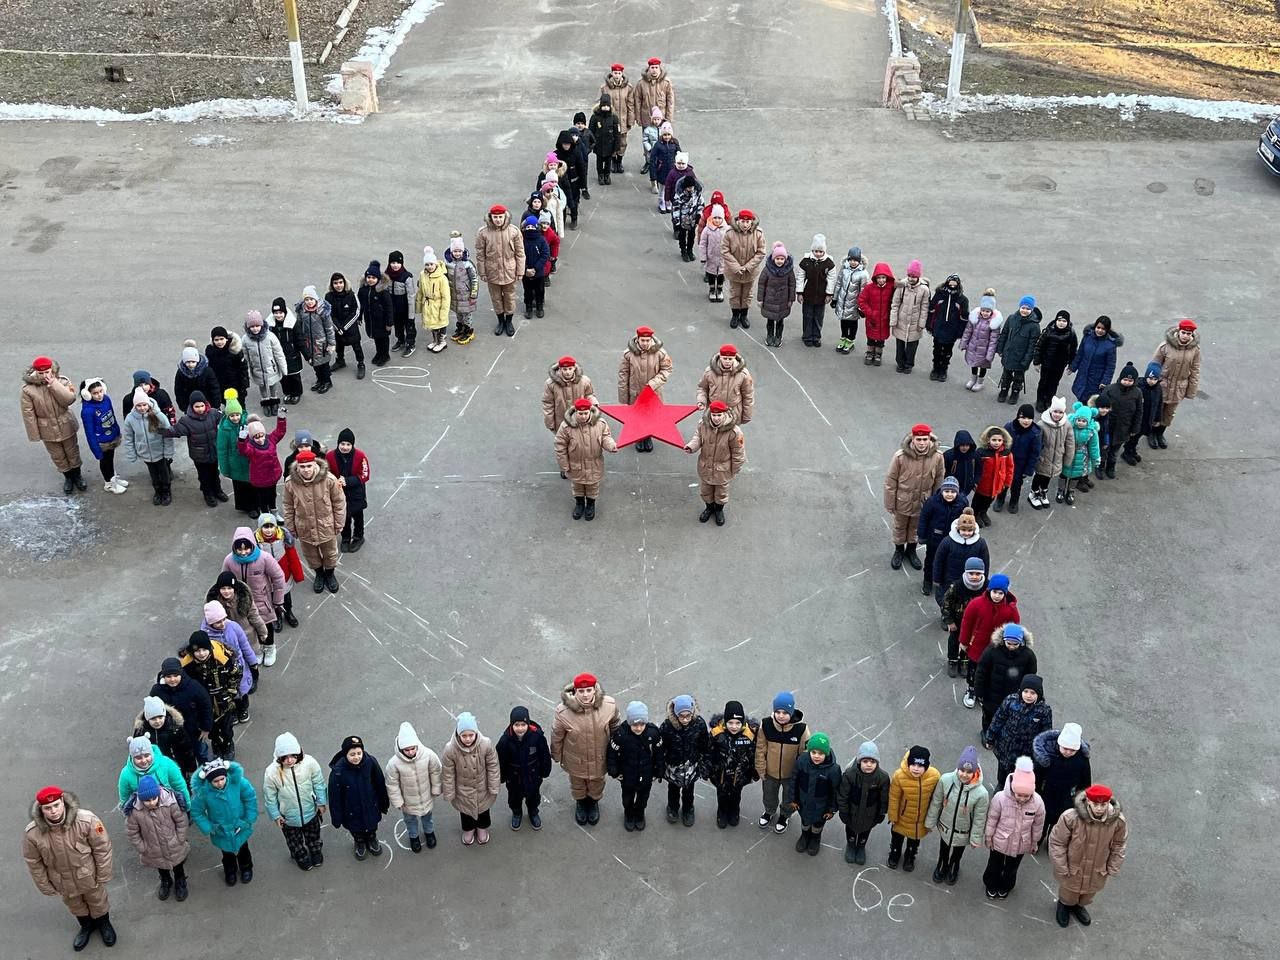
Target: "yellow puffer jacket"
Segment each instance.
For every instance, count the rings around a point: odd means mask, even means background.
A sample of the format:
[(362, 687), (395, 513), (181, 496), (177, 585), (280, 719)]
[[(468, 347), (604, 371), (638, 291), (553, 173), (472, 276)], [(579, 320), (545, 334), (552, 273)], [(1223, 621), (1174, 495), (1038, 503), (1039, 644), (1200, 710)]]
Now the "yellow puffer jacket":
[(451, 295), (446, 267), (438, 262), (430, 266), (424, 266), (418, 278), (415, 305), (415, 312), (422, 318), (424, 329), (435, 330), (448, 327)]
[(899, 768), (891, 775), (889, 799), (888, 821), (895, 832), (907, 838), (917, 840), (923, 838), (929, 831), (925, 824), (929, 806), (941, 775), (932, 764), (919, 778), (911, 776), (908, 767), (908, 754), (904, 754)]

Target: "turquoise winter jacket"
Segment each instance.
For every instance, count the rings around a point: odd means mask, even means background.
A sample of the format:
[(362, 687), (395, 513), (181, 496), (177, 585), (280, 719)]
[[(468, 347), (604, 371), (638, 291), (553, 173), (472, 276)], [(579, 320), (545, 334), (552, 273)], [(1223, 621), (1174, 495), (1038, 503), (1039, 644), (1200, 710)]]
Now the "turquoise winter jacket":
[(239, 763), (229, 762), (225, 786), (219, 790), (203, 779), (199, 771), (192, 777), (192, 795), (191, 812), (193, 821), (200, 830), (208, 836), (216, 847), (225, 852), (236, 853), (250, 839), (258, 813), (256, 794)]

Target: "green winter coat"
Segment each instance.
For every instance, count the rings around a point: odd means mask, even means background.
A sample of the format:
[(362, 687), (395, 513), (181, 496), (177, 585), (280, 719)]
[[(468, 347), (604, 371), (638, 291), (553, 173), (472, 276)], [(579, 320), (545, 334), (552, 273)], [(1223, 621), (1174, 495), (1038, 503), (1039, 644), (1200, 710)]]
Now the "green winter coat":
[(942, 842), (951, 847), (970, 845), (981, 846), (984, 842), (985, 827), (989, 806), (989, 795), (979, 771), (970, 784), (960, 783), (956, 770), (942, 775), (931, 799), (925, 822), (926, 828), (938, 830)]
[(193, 776), (191, 812), (193, 822), (223, 852), (236, 853), (250, 839), (258, 813), (256, 793), (239, 763), (230, 762), (226, 782), (222, 789), (216, 789), (197, 773)]
[[(1074, 454), (1072, 460), (1064, 464), (1062, 473), (1064, 477), (1078, 479), (1091, 473), (1101, 461), (1098, 434), (1098, 426), (1096, 422), (1097, 409), (1076, 402), (1068, 415), (1068, 420), (1074, 435)], [(1076, 423), (1076, 419), (1085, 419), (1089, 422), (1083, 428)]]
[(127, 760), (118, 777), (118, 796), (121, 809), (136, 792), (139, 779), (143, 776), (149, 774), (155, 777), (161, 786), (166, 787), (176, 795), (181, 795), (188, 806), (191, 798), (189, 790), (179, 766), (171, 759), (167, 757), (153, 743), (152, 750), (153, 763), (147, 771), (138, 771), (131, 758)]
[(249, 460), (238, 451), (238, 432), (244, 421), (243, 416), (241, 425), (233, 424), (229, 417), (224, 416), (219, 422), (216, 439), (217, 461), (220, 474), (234, 481), (249, 482)]

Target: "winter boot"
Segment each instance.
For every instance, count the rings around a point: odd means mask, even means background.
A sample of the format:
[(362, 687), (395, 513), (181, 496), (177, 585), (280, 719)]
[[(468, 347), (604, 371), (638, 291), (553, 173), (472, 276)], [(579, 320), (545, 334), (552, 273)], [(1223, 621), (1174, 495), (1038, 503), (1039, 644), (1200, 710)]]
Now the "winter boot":
[(891, 558), (890, 565), (892, 569), (899, 570), (902, 568), (905, 551), (905, 545), (899, 544), (895, 546), (894, 554)]
[(1067, 505), (1074, 505), (1075, 501), (1072, 481), (1069, 478), (1066, 483), (1066, 487), (1064, 496), (1064, 500)]
[(1004, 403), (1008, 401), (1009, 389), (1002, 379), (997, 396), (997, 403)]
[(712, 504), (708, 503), (707, 502), (698, 517), (699, 523), (705, 523), (709, 521), (714, 513), (714, 509)]
[(674, 824), (679, 822), (680, 816), (678, 807), (668, 806), (666, 808), (666, 819), (668, 823)]
[(1168, 444), (1165, 438), (1166, 426), (1161, 426), (1154, 431), (1154, 435), (1159, 449), (1168, 449)]
[(334, 568), (327, 568), (325, 571), (325, 584), (329, 592), (335, 594), (339, 592), (340, 586), (336, 576), (336, 572)]
[(587, 808), (587, 804), (586, 800), (577, 800), (575, 803), (575, 820), (580, 825), (584, 825), (588, 822)]
[(1091, 925), (1091, 916), (1085, 907), (1079, 903), (1070, 908), (1072, 913), (1078, 922), (1083, 926), (1087, 926)]
[[(587, 824), (594, 825), (599, 822), (600, 816), (598, 801), (589, 797), (586, 801), (587, 805)], [(637, 829), (643, 829), (643, 815), (637, 816)]]
[(612, 172), (619, 173), (623, 173), (624, 171), (621, 157), (616, 156), (612, 158)]
[(580, 496), (575, 498), (575, 506), (572, 513), (572, 519), (577, 520), (581, 519), (585, 511), (585, 506), (586, 498)]
[(921, 589), (921, 593), (927, 597), (933, 590), (933, 585), (927, 574), (924, 580), (922, 580)]
[(117, 941), (117, 935), (110, 921), (109, 912), (94, 921), (103, 943), (107, 947), (113, 947)]
[(1019, 400), (1020, 392), (1019, 384), (1015, 383), (1010, 391), (1007, 403), (1011, 405), (1017, 405)]
[(951, 863), (946, 876), (946, 882), (948, 886), (957, 884), (960, 871), (960, 861), (957, 856)]
[(1059, 478), (1055, 498), (1055, 502), (1061, 504), (1065, 502), (1066, 490), (1066, 482), (1064, 478)]
[(338, 371), (346, 368), (347, 364), (345, 360), (345, 357), (340, 355), (331, 365), (331, 371)]
[(933, 871), (932, 876), (932, 881), (936, 884), (942, 884), (947, 876), (947, 869), (945, 860), (940, 858)]
[(410, 847), (412, 852), (419, 853), (422, 851), (423, 847), (421, 839), (417, 837), (410, 837)]
[(915, 869), (915, 864), (917, 848), (914, 846), (908, 846), (903, 856), (902, 868), (904, 872), (911, 872)]
[(905, 546), (904, 553), (905, 559), (913, 569), (920, 570), (924, 567), (921, 560), (917, 554), (917, 544), (910, 543)]
[(189, 894), (187, 879), (185, 875), (175, 880), (174, 895), (176, 902), (184, 902), (187, 898)]
[(1158, 441), (1158, 437), (1159, 427), (1152, 428), (1147, 437), (1148, 444), (1151, 449), (1159, 449), (1160, 445)]
[(972, 388), (972, 392), (979, 392), (985, 387), (985, 377), (980, 375), (977, 379)]
[(94, 922), (89, 916), (76, 917), (80, 925), (80, 929), (73, 940), (73, 951), (80, 952), (85, 948), (95, 927)]
[(875, 348), (875, 351), (873, 359), (873, 365), (878, 367), (882, 365), (883, 353), (883, 346), (878, 344)]
[(854, 854), (854, 863), (858, 865), (864, 865), (866, 862), (866, 849), (865, 845), (859, 845), (855, 847)]
[(1139, 461), (1136, 454), (1131, 452), (1126, 448), (1120, 457), (1127, 464), (1132, 467), (1138, 465)]
[(724, 526), (726, 522), (723, 504), (716, 504), (714, 517), (716, 526)]
[(1056, 922), (1060, 927), (1065, 928), (1069, 926), (1071, 915), (1071, 909), (1059, 901), (1056, 905)]
[[(749, 313), (748, 309), (743, 308), (740, 312), (739, 323), (742, 329), (750, 329)], [(779, 328), (779, 346), (781, 341), (780, 330)], [(722, 294), (718, 299), (723, 300)]]
[(802, 829), (795, 845), (796, 852), (801, 853), (805, 853), (809, 852), (810, 846), (814, 835), (807, 829)]
[(891, 869), (898, 869), (901, 858), (901, 850), (897, 849), (891, 848), (885, 864)]
[(583, 519), (587, 521), (592, 521), (595, 516), (595, 498), (587, 497), (586, 502)]
[(505, 315), (501, 314), (497, 314), (497, 321), (493, 332), (495, 336), (500, 336), (504, 334), (505, 330)]
[(856, 864), (856, 857), (857, 847), (851, 842), (847, 842), (844, 854), (845, 863)]
[(810, 832), (809, 835), (810, 838), (808, 852), (809, 856), (817, 856), (821, 850), (821, 835), (822, 831), (820, 827), (817, 832)]
[(1002, 491), (995, 499), (992, 505), (992, 509), (999, 513), (1004, 511), (1007, 492)]
[(864, 365), (872, 365), (874, 362), (874, 348), (869, 346), (864, 355)]
[(513, 321), (513, 314), (506, 314), (504, 320), (505, 332), (507, 337), (515, 337), (516, 330)]
[(82, 476), (81, 467), (75, 467), (71, 472), (71, 478), (74, 485), (77, 490), (82, 492), (87, 490), (87, 485)]
[(64, 474), (63, 493), (67, 495), (71, 494), (75, 488), (75, 484), (72, 478), (72, 471), (66, 471)]
[(1020, 510), (1018, 497), (1009, 497), (1008, 512), (1011, 514), (1017, 514)]
[(524, 313), (525, 319), (528, 320), (533, 318), (533, 307), (530, 303), (526, 303)]

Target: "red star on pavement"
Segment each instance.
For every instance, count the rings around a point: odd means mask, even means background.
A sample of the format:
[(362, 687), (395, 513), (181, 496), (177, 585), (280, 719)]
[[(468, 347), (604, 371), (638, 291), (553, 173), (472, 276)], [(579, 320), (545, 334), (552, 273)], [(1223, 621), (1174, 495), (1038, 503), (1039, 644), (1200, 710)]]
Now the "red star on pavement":
[(633, 404), (600, 404), (599, 409), (624, 425), (616, 442), (620, 448), (639, 441), (653, 438), (680, 449), (684, 448), (686, 442), (676, 424), (699, 410), (696, 405), (666, 404), (652, 388), (646, 384)]

